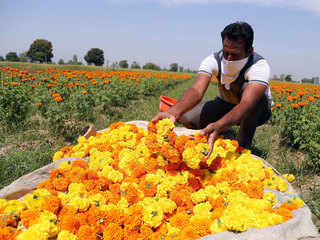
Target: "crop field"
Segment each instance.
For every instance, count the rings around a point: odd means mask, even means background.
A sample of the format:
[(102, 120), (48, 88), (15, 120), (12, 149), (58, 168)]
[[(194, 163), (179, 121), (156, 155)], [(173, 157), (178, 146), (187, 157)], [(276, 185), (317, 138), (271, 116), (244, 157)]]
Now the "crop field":
[[(25, 64), (8, 65), (1, 63), (0, 71), (0, 189), (19, 177), (40, 167), (51, 162), (55, 152), (67, 145), (74, 145), (81, 129), (90, 122), (94, 123), (97, 129), (103, 129), (118, 121), (143, 120), (148, 121), (158, 112), (159, 95), (166, 95), (178, 99), (195, 78), (194, 74), (163, 72), (120, 70), (82, 66), (64, 66)], [(320, 215), (320, 188), (319, 184), (320, 172), (320, 85), (302, 84), (290, 82), (270, 82), (274, 104), (272, 111), (272, 116), (268, 123), (258, 128), (253, 143), (252, 152), (268, 161), (281, 173), (291, 173), (295, 175), (296, 179), (293, 185), (311, 209), (314, 215), (314, 223), (319, 224), (318, 219)], [(203, 100), (213, 99), (217, 94), (217, 83), (213, 80)], [(237, 126), (233, 130), (237, 132)]]

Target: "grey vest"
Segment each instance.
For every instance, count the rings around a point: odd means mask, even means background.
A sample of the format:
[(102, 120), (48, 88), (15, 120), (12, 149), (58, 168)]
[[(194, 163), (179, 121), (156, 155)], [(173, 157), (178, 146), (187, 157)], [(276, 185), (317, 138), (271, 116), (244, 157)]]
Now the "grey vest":
[(245, 82), (247, 82), (244, 75), (248, 68), (249, 68), (253, 65), (260, 60), (265, 58), (254, 52), (249, 56), (248, 61), (244, 67), (242, 69), (239, 74), (239, 75), (235, 81), (230, 84), (230, 88), (228, 91), (222, 83), (221, 85), (221, 67), (222, 55), (222, 51), (220, 51), (213, 54), (218, 64), (218, 75), (217, 75), (219, 91), (220, 95), (223, 100), (232, 104), (236, 104), (240, 103), (241, 98), (242, 94), (242, 87)]

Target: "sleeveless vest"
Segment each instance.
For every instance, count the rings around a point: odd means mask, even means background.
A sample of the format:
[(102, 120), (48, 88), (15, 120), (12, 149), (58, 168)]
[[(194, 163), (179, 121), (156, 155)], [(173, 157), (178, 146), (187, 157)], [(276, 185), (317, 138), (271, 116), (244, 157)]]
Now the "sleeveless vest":
[(230, 88), (228, 91), (222, 83), (221, 85), (221, 69), (222, 55), (222, 51), (220, 51), (213, 54), (218, 64), (218, 73), (217, 77), (218, 81), (218, 85), (220, 96), (223, 100), (232, 104), (236, 104), (240, 103), (241, 98), (242, 94), (242, 87), (245, 82), (249, 82), (245, 79), (245, 72), (253, 65), (260, 60), (265, 58), (254, 52), (249, 56), (248, 61), (244, 67), (241, 70), (236, 80), (230, 84)]

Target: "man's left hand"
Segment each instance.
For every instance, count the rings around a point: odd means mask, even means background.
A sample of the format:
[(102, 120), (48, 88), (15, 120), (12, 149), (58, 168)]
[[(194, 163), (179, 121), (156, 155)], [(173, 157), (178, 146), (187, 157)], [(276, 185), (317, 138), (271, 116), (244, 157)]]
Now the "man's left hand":
[(207, 142), (209, 146), (209, 150), (207, 155), (206, 155), (205, 159), (208, 159), (210, 156), (213, 150), (214, 143), (217, 139), (221, 131), (221, 130), (217, 125), (216, 123), (212, 123), (208, 125), (207, 126), (207, 127), (203, 129), (200, 130), (200, 134), (203, 135), (207, 136)]

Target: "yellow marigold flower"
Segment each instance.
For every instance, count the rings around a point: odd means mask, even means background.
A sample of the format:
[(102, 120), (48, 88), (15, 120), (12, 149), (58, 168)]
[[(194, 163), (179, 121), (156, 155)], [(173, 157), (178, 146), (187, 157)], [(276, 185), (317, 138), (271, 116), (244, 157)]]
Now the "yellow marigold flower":
[(44, 211), (40, 213), (40, 216), (37, 222), (36, 226), (43, 231), (47, 232), (49, 237), (54, 237), (58, 234), (59, 230), (57, 222), (58, 222), (57, 217), (56, 215), (48, 211)]
[(170, 199), (166, 198), (160, 198), (158, 202), (161, 208), (164, 213), (172, 213), (177, 207), (176, 203)]
[(195, 169), (199, 168), (199, 164), (201, 160), (201, 157), (194, 148), (188, 148), (184, 150), (182, 154), (183, 160), (187, 165), (189, 167), (193, 169)]
[(157, 134), (161, 136), (164, 136), (168, 134), (170, 130), (171, 131), (174, 127), (174, 124), (170, 119), (166, 118), (164, 119), (163, 119), (158, 122), (157, 122), (156, 126), (157, 130)]
[(123, 197), (118, 201), (117, 206), (117, 208), (119, 208), (123, 210), (127, 210), (129, 206), (129, 204), (127, 200), (125, 200), (127, 199)]
[(70, 170), (71, 168), (71, 161), (65, 161), (61, 163), (60, 164), (58, 168), (64, 170)]
[(19, 240), (28, 240), (32, 239), (41, 240), (48, 240), (49, 236), (48, 232), (44, 232), (40, 230), (38, 225), (34, 225), (29, 228), (25, 230), (25, 231), (18, 235), (16, 239)]
[(0, 199), (0, 213), (4, 208), (5, 210), (5, 208), (7, 205), (7, 200), (5, 199)]
[(67, 194), (62, 192), (58, 192), (58, 197), (61, 201), (62, 205), (65, 205), (69, 203), (71, 199), (72, 195), (71, 194)]
[(161, 224), (164, 217), (163, 212), (160, 206), (155, 204), (153, 204), (145, 207), (143, 213), (143, 220), (146, 225), (152, 227), (156, 228), (157, 227)]
[(7, 201), (7, 206), (4, 208), (3, 213), (6, 214), (13, 214), (20, 215), (22, 211), (26, 209), (27, 207), (25, 203), (21, 201), (17, 200), (9, 200), (11, 201)]
[(89, 208), (90, 204), (90, 200), (86, 198), (82, 198), (78, 196), (73, 196), (70, 200), (69, 204), (77, 209), (81, 211), (85, 211)]
[(292, 174), (283, 174), (283, 177), (287, 179), (289, 182), (293, 182), (295, 179), (294, 175)]
[(194, 215), (206, 215), (210, 212), (212, 208), (211, 204), (207, 201), (208, 202), (200, 203), (198, 204), (193, 207), (193, 211)]
[(78, 143), (87, 144), (88, 142), (88, 141), (84, 136), (80, 136), (79, 138), (78, 136), (78, 140), (77, 138)]
[(102, 205), (100, 209), (103, 211), (110, 211), (111, 210), (119, 208), (115, 205), (113, 204), (105, 204), (107, 205)]
[(70, 194), (85, 195), (87, 193), (86, 190), (85, 185), (81, 183), (71, 183), (68, 187), (68, 194)]
[(115, 183), (121, 182), (123, 178), (123, 174), (120, 172), (116, 170), (113, 170), (109, 172), (107, 176), (107, 178)]
[(96, 206), (99, 207), (106, 203), (106, 199), (102, 194), (98, 193), (89, 197), (89, 200), (91, 204)]
[(297, 208), (299, 208), (305, 205), (304, 201), (300, 198), (292, 198), (287, 200), (290, 201), (297, 206), (299, 207)]
[(76, 240), (78, 239), (77, 236), (68, 231), (64, 230), (60, 232), (58, 236), (57, 240)]
[(194, 203), (197, 204), (203, 202), (205, 202), (207, 199), (207, 192), (203, 189), (202, 189), (198, 190), (198, 191), (191, 194), (191, 198)]
[(170, 196), (170, 192), (171, 192), (175, 184), (176, 183), (168, 182), (170, 181), (165, 181), (163, 182), (157, 186), (157, 192), (156, 196), (159, 197), (168, 197)]
[(177, 237), (181, 230), (179, 228), (171, 226), (170, 223), (167, 222), (166, 224), (167, 226), (167, 231), (168, 229), (167, 236), (170, 238), (168, 239), (172, 239), (177, 238)]
[(45, 198), (51, 196), (51, 193), (46, 189), (37, 189), (32, 192), (33, 193), (28, 194), (24, 197), (24, 201), (26, 204), (28, 208), (38, 208), (42, 209), (43, 203), (44, 205)]
[(59, 152), (55, 152), (53, 158), (53, 160), (54, 162), (62, 158), (63, 158), (64, 154), (62, 151), (57, 151)]
[(269, 191), (267, 192), (265, 192), (263, 198), (264, 199), (270, 202), (270, 203), (273, 207), (277, 202), (276, 196), (273, 192)]
[(161, 177), (160, 176), (156, 174), (150, 174), (152, 173), (148, 174), (145, 175), (146, 181), (151, 183), (155, 185), (159, 184), (161, 180)]
[(210, 226), (210, 230), (212, 234), (214, 234), (226, 231), (227, 229), (226, 227), (220, 218), (216, 219), (215, 219)]

